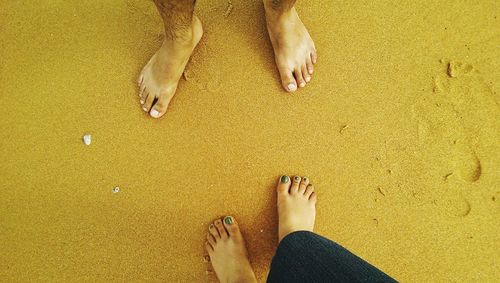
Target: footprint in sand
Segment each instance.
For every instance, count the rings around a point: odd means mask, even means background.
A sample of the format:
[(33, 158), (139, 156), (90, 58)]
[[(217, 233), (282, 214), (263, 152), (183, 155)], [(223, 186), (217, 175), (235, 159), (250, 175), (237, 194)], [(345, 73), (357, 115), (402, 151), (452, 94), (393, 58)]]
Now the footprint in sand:
[[(496, 104), (491, 90), (485, 83), (480, 72), (468, 63), (456, 60), (442, 61), (442, 72), (434, 77), (434, 93), (439, 94), (434, 97), (436, 105), (439, 105), (439, 112), (428, 113), (420, 112), (421, 116), (418, 126), (418, 136), (420, 141), (429, 142), (423, 138), (430, 136), (429, 132), (433, 130), (433, 124), (428, 125), (427, 121), (439, 120), (444, 127), (438, 131), (449, 142), (453, 139), (451, 151), (452, 157), (450, 172), (465, 182), (472, 183), (476, 182), (480, 179), (483, 172), (481, 161), (477, 153), (479, 149), (484, 128), (495, 128), (495, 123), (493, 117), (496, 111)], [(452, 176), (448, 174), (445, 179)], [(428, 110), (433, 109), (427, 106)]]

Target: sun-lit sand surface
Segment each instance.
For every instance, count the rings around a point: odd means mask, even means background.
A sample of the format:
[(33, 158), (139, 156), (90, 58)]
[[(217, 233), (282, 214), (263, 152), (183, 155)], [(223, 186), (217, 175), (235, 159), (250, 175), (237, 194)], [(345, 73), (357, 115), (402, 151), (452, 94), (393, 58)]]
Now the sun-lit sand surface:
[[(0, 0), (0, 277), (2, 281), (86, 281), (127, 281), (210, 282), (216, 279), (204, 257), (203, 245), (207, 226), (215, 218), (229, 213), (237, 218), (246, 237), (252, 262), (260, 282), (265, 280), (267, 268), (277, 244), (277, 220), (274, 191), (276, 180), (281, 173), (308, 175), (317, 188), (319, 196), (316, 231), (336, 241), (403, 282), (493, 282), (500, 278), (500, 177), (499, 38), (498, 1), (310, 1), (298, 1), (297, 8), (317, 45), (319, 59), (310, 85), (291, 95), (282, 91), (264, 21), (262, 2), (233, 0), (231, 11), (226, 0), (198, 1), (197, 12), (204, 25), (205, 34), (197, 47), (166, 115), (160, 120), (149, 119), (139, 106), (135, 81), (141, 69), (162, 42), (162, 24), (153, 4), (148, 1), (18, 1)], [(83, 145), (82, 136), (92, 134), (92, 144)]]

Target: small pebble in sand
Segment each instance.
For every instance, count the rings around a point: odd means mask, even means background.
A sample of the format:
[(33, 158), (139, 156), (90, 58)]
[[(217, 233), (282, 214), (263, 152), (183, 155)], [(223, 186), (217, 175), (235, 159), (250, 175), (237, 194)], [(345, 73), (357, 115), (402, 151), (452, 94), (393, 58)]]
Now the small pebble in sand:
[(113, 193), (118, 193), (120, 190), (120, 188), (118, 187), (114, 187), (112, 190)]
[(263, 233), (265, 231), (262, 229), (261, 228), (260, 233)]
[(82, 139), (83, 139), (83, 143), (86, 145), (90, 145), (91, 143), (91, 135), (89, 134), (85, 134)]

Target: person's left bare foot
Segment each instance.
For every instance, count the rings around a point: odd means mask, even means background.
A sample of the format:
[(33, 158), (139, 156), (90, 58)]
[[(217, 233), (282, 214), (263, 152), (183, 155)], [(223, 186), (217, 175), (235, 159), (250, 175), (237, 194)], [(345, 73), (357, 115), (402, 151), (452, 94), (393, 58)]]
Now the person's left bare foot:
[(281, 11), (282, 9), (276, 7), (272, 7), (268, 0), (264, 0), (264, 4), (266, 12), (266, 20), (268, 32), (274, 49), (275, 59), (281, 78), (282, 86), (289, 92), (293, 92), (299, 87), (303, 87), (311, 80), (311, 76), (313, 72), (313, 66), (316, 62), (317, 56), (314, 43), (306, 28), (300, 19), (294, 7), (286, 11)]
[(234, 218), (230, 216), (226, 216), (223, 220), (219, 219), (209, 226), (209, 232), (207, 235), (207, 241), (205, 247), (210, 257), (211, 262), (215, 272), (220, 282), (257, 282), (252, 268), (249, 261), (244, 239)]

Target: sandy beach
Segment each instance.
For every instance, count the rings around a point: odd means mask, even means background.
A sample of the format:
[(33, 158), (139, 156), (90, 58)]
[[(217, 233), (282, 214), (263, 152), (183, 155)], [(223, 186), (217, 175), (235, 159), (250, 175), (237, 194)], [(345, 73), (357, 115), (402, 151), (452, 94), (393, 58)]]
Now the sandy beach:
[[(311, 83), (291, 95), (282, 90), (265, 24), (262, 1), (226, 0), (198, 1), (196, 12), (203, 24), (204, 34), (193, 55), (165, 116), (155, 121), (140, 109), (136, 79), (141, 70), (163, 41), (163, 25), (152, 2), (144, 0), (108, 0), (32, 2), (0, 0), (0, 243), (0, 282), (116, 282), (120, 281), (213, 282), (217, 279), (205, 257), (204, 242), (208, 224), (216, 218), (230, 214), (240, 223), (259, 282), (264, 282), (277, 244), (276, 182), (281, 174), (308, 176), (318, 191), (316, 232), (337, 242), (402, 282), (497, 282), (500, 277), (500, 142), (499, 51), (500, 33), (498, 1), (297, 1), (296, 8), (315, 42), (319, 57)], [(90, 146), (81, 141), (86, 133), (92, 135)]]

